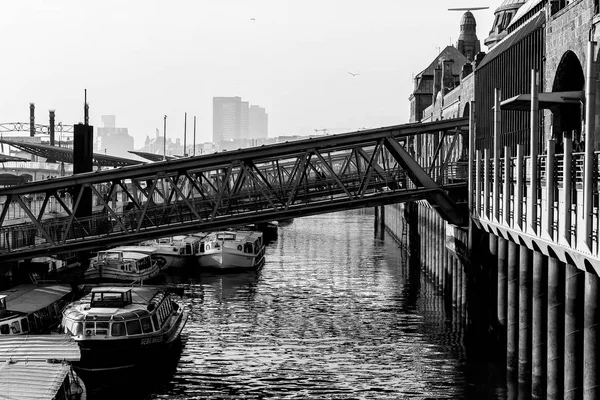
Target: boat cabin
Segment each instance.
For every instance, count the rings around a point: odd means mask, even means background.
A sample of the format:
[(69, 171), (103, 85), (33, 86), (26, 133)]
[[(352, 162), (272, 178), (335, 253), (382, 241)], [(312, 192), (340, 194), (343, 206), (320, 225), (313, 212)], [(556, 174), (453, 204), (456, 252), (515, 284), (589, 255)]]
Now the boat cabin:
[(103, 288), (93, 288), (91, 293), (92, 295), (90, 303), (91, 308), (101, 307), (120, 308), (124, 307), (132, 303), (132, 299), (131, 288)]

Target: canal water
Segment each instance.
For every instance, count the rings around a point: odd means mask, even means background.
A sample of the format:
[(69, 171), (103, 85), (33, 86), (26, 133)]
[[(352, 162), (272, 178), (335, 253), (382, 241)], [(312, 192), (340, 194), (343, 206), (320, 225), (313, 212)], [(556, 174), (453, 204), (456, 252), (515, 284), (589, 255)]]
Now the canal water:
[(429, 279), (417, 270), (409, 270), (406, 252), (389, 236), (379, 239), (374, 237), (374, 216), (367, 211), (361, 210), (295, 219), (291, 224), (279, 228), (278, 237), (267, 246), (266, 263), (261, 271), (249, 273), (210, 274), (187, 270), (169, 278), (172, 283), (184, 289), (182, 300), (190, 315), (182, 337), (181, 347), (171, 358), (158, 360), (140, 370), (95, 379), (86, 383), (93, 399), (359, 399), (445, 398), (450, 399), (505, 399), (506, 393), (500, 371), (478, 354), (472, 354), (468, 343), (463, 316), (446, 303)]

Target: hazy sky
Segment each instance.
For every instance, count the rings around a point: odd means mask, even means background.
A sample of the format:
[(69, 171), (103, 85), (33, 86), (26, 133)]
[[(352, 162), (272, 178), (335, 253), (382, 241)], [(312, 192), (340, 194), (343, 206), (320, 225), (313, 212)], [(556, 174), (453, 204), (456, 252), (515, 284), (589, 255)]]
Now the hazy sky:
[[(163, 115), (167, 115), (167, 138), (183, 138), (184, 112), (188, 113), (187, 144), (193, 141), (193, 115), (197, 117), (196, 143), (212, 140), (212, 97), (217, 96), (240, 96), (246, 101), (264, 107), (269, 115), (269, 136), (311, 134), (316, 129), (327, 128), (332, 133), (397, 124), (407, 122), (413, 75), (424, 69), (445, 45), (456, 44), (462, 12), (449, 12), (447, 8), (489, 6), (489, 10), (473, 11), (478, 24), (477, 33), (482, 45), (491, 28), (494, 11), (503, 1), (464, 0), (371, 0), (263, 0), (170, 0), (109, 0), (32, 0), (2, 2), (3, 22), (0, 26), (2, 65), (0, 107), (0, 122), (28, 122), (30, 101), (36, 104), (36, 123), (48, 123), (48, 109), (56, 109), (56, 121), (71, 124), (82, 122), (84, 89), (87, 89), (91, 124), (100, 126), (100, 115), (115, 114), (118, 127), (128, 127), (138, 149), (147, 136), (154, 137), (157, 128), (163, 131)], [(353, 77), (348, 72), (361, 74)]]

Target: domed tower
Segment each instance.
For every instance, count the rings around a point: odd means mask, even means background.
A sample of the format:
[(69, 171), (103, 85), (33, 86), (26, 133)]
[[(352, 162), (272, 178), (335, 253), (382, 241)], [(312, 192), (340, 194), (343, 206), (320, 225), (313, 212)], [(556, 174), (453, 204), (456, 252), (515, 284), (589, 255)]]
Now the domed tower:
[(527, 0), (504, 0), (503, 2), (495, 11), (494, 23), (488, 37), (484, 40), (484, 44), (490, 49), (492, 48), (507, 35), (507, 28), (518, 10)]
[(480, 43), (476, 34), (476, 22), (474, 16), (470, 11), (466, 11), (463, 15), (460, 24), (460, 33), (457, 44), (457, 48), (469, 61), (473, 61), (476, 54), (480, 52)]

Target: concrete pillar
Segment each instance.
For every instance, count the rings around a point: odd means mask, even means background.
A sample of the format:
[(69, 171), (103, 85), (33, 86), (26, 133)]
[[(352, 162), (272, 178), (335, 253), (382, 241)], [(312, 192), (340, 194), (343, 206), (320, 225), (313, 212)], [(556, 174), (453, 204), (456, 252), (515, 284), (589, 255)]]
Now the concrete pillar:
[(532, 397), (536, 399), (546, 399), (546, 392), (547, 350), (546, 348), (547, 344), (546, 340), (547, 334), (547, 291), (548, 285), (547, 262), (547, 257), (538, 251), (534, 251), (533, 256), (533, 298), (532, 321)]
[(548, 257), (548, 320), (547, 351), (547, 398), (551, 400), (563, 399), (564, 385), (564, 329), (565, 271), (564, 264), (560, 262), (557, 258)]
[(519, 316), (518, 312), (519, 300), (519, 281), (519, 245), (513, 241), (509, 241), (508, 252), (508, 298), (507, 321), (507, 353), (506, 357), (507, 363), (507, 371), (514, 373), (518, 371), (518, 360)]
[(584, 284), (584, 272), (580, 270), (575, 266), (570, 264), (566, 264), (565, 316), (565, 366), (564, 364), (565, 381), (564, 396), (565, 400), (576, 399), (581, 399), (583, 394), (583, 328)]
[(458, 306), (458, 285), (459, 281), (458, 276), (458, 268), (455, 258), (454, 260), (454, 256), (450, 256), (450, 263), (452, 274), (452, 303), (455, 308), (459, 307)]
[(533, 251), (522, 245), (520, 251), (519, 290), (519, 344), (518, 355), (519, 365), (518, 376), (519, 382), (527, 387), (531, 386), (532, 368), (532, 295)]
[(599, 277), (594, 273), (589, 272), (585, 274), (585, 304), (584, 327), (584, 369), (583, 373), (584, 381), (584, 391), (583, 396), (584, 400), (600, 399), (600, 376), (598, 350), (600, 327), (600, 307), (598, 307), (598, 291)]
[(488, 289), (482, 288), (480, 292), (487, 293), (488, 300), (487, 313), (487, 321), (488, 326), (496, 327), (497, 321), (497, 294), (499, 277), (498, 276), (498, 237), (492, 233), (485, 233), (488, 237), (489, 255), (489, 259), (485, 261), (484, 268), (487, 268), (487, 281), (486, 288)]
[(497, 308), (497, 316), (500, 333), (500, 338), (501, 340), (499, 344), (501, 348), (506, 348), (507, 311), (508, 277), (507, 273), (508, 257), (508, 241), (501, 237), (498, 240), (498, 260), (497, 264), (498, 272)]

